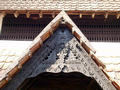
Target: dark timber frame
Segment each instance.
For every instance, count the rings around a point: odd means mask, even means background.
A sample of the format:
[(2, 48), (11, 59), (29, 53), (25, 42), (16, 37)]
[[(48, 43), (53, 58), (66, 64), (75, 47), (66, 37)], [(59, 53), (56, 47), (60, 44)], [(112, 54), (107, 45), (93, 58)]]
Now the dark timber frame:
[[(26, 14), (26, 17), (30, 18), (28, 17), (32, 14), (38, 14), (40, 17), (41, 19), (43, 15), (46, 14), (51, 14), (53, 18), (58, 14), (60, 13), (60, 10), (0, 10), (0, 13), (5, 14), (15, 14), (13, 15), (17, 18), (19, 15), (20, 14)], [(100, 10), (102, 11), (91, 11), (93, 10), (87, 11), (85, 11), (81, 10), (83, 11), (77, 10), (70, 10), (65, 12), (69, 15), (79, 15), (81, 19), (83, 15), (91, 15), (91, 18), (95, 18), (96, 15), (104, 15), (105, 18), (108, 18), (110, 14), (111, 15), (115, 15), (117, 20), (118, 19), (120, 18), (120, 12), (118, 11), (107, 11), (109, 10), (105, 11)]]

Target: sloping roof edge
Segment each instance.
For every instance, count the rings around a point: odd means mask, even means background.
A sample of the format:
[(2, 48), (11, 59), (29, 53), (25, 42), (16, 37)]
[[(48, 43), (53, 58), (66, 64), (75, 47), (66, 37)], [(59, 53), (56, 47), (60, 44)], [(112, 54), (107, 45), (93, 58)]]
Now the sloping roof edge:
[(114, 81), (111, 80), (109, 76), (108, 76), (104, 70), (105, 66), (98, 58), (94, 55), (95, 51), (87, 39), (82, 33), (79, 29), (69, 17), (64, 11), (62, 11), (47, 25), (39, 35), (35, 38), (30, 46), (29, 48), (28, 46), (28, 48), (19, 59), (19, 63), (10, 71), (7, 74), (1, 82), (0, 80), (0, 88), (1, 88), (8, 83), (8, 82), (22, 67), (32, 56), (33, 53), (39, 48), (40, 48), (45, 40), (50, 37), (59, 25), (61, 22), (61, 20), (64, 20), (64, 23), (72, 30), (72, 34), (79, 40), (81, 45), (86, 51), (98, 66), (98, 68), (99, 66), (105, 75), (116, 88), (118, 90), (120, 90), (120, 86)]

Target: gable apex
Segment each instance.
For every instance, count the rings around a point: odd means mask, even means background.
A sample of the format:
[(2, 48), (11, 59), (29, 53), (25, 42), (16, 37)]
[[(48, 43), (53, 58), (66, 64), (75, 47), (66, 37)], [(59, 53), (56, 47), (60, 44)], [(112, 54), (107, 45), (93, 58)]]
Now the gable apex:
[(88, 49), (89, 54), (91, 50), (94, 54), (96, 52), (92, 46), (91, 45), (87, 38), (86, 38), (76, 25), (70, 18), (65, 11), (62, 10), (49, 24), (45, 27), (41, 33), (37, 36), (33, 42), (34, 42), (40, 37), (44, 39), (45, 39), (49, 36), (44, 37), (46, 38), (42, 37), (43, 36), (48, 33), (50, 34), (54, 32), (54, 31), (59, 25), (62, 19), (65, 20), (65, 25), (67, 25), (72, 31), (72, 32), (78, 40), (81, 40), (79, 41), (84, 43), (86, 47), (85, 47), (87, 51)]

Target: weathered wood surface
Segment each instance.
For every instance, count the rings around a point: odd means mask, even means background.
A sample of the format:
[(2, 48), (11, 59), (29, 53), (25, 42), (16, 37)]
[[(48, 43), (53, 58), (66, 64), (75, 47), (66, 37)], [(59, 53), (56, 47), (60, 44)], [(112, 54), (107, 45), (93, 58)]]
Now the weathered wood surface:
[[(72, 26), (72, 33), (76, 35), (74, 36), (79, 39), (80, 37), (80, 43), (78, 44), (82, 45), (82, 48), (88, 52), (86, 53), (90, 53), (91, 51), (95, 52), (94, 50), (87, 39), (78, 28), (72, 21), (64, 11), (62, 11), (59, 15), (55, 17), (56, 18), (52, 20), (44, 29), (35, 39), (31, 45), (23, 54), (19, 59), (19, 61), (16, 66), (17, 66), (18, 69), (21, 69), (22, 65), (30, 59), (33, 54), (38, 48), (42, 47), (43, 42), (52, 35), (53, 31), (57, 28), (60, 22), (61, 18), (64, 18), (66, 22), (67, 22), (71, 25), (69, 26)], [(45, 70), (49, 72), (57, 72), (57, 73), (61, 71), (61, 69), (65, 69), (62, 71), (66, 72), (69, 72), (78, 71), (78, 69), (72, 67), (77, 67), (77, 65), (76, 64), (72, 66), (73, 65), (69, 66), (69, 64), (65, 63), (61, 63), (60, 68), (60, 69), (58, 68), (59, 64), (51, 65), (55, 68), (53, 69), (48, 70), (50, 69)], [(104, 83), (108, 82), (107, 81), (107, 79), (104, 75), (99, 69), (98, 66), (96, 66), (96, 64), (92, 64), (93, 66), (95, 65), (96, 70), (97, 68), (98, 68), (98, 71), (97, 70), (96, 71), (92, 71), (92, 73), (95, 72), (94, 76), (95, 75), (100, 75), (97, 72), (99, 72), (103, 75), (101, 76), (97, 76), (94, 78), (99, 77), (104, 77), (106, 79)], [(44, 72), (45, 69), (44, 69), (46, 65), (45, 63), (41, 64), (40, 64), (42, 68), (40, 69), (42, 73), (43, 72)], [(112, 83), (107, 83), (109, 84), (108, 87), (103, 87), (102, 85), (103, 85), (105, 84), (101, 84), (101, 82), (104, 82), (102, 81), (97, 81), (99, 82), (100, 82), (100, 83), (102, 87), (105, 88), (109, 88), (109, 85)], [(6, 73), (5, 75), (5, 76), (8, 81), (10, 77), (11, 78), (9, 74), (6, 77)], [(83, 72), (86, 75), (90, 75), (85, 73), (88, 71), (83, 70), (82, 74)], [(94, 63), (96, 62), (92, 61), (90, 61)], [(102, 66), (102, 62), (101, 64), (98, 64)], [(63, 36), (63, 38), (61, 40), (65, 38)], [(41, 70), (43, 67), (43, 71)], [(47, 64), (48, 66), (50, 65), (48, 64)], [(80, 68), (79, 65), (78, 68)], [(68, 69), (66, 68), (67, 66), (68, 68)], [(65, 67), (66, 69), (63, 68)], [(22, 78), (21, 80), (23, 80)]]
[(55, 34), (52, 35), (41, 47), (32, 57), (23, 67), (21, 71), (11, 80), (3, 90), (13, 89), (13, 90), (17, 88), (25, 79), (30, 77), (34, 77), (40, 74), (40, 73), (47, 72), (51, 72), (55, 73), (64, 72), (68, 73), (71, 72), (80, 72), (87, 76), (94, 77), (95, 79), (104, 90), (115, 90), (115, 89), (111, 83), (109, 81), (103, 73), (91, 58), (87, 52), (84, 49), (74, 36), (72, 35), (70, 31), (65, 29), (64, 30), (58, 29), (60, 30), (56, 30)]

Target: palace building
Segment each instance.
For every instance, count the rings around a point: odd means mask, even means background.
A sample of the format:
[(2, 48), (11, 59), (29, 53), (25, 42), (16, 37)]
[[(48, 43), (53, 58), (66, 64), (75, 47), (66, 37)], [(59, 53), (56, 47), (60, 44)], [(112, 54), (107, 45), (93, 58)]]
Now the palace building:
[(1, 0), (0, 3), (0, 90), (120, 90), (120, 53), (119, 55), (120, 47), (120, 0), (58, 0)]

